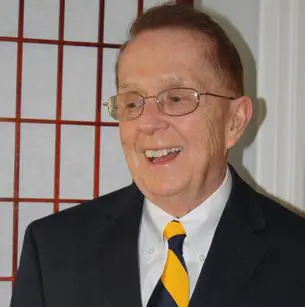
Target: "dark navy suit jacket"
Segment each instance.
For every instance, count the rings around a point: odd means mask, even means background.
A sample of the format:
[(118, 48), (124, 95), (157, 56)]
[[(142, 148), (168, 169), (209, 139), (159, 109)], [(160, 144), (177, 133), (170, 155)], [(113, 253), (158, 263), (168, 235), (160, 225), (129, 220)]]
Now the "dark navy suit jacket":
[[(130, 186), (84, 204), (33, 222), (27, 229), (16, 284), (10, 307), (120, 307), (124, 306), (141, 307), (138, 253), (138, 238), (144, 197), (134, 184)], [(232, 191), (218, 226), (190, 303), (190, 307), (305, 307), (305, 221), (282, 207), (273, 201), (255, 192), (232, 171), (233, 181)]]

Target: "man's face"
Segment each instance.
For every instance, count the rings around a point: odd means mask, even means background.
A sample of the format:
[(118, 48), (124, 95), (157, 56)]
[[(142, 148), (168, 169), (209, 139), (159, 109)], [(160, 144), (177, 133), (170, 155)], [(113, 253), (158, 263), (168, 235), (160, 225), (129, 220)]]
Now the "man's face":
[[(174, 197), (197, 202), (203, 200), (217, 188), (223, 177), (226, 167), (226, 152), (230, 142), (228, 135), (230, 101), (207, 96), (201, 96), (198, 108), (192, 113), (183, 116), (173, 117), (162, 113), (158, 108), (155, 98), (147, 99), (142, 115), (136, 119), (120, 123), (119, 127), (121, 140), (128, 165), (135, 182), (145, 196), (155, 203)], [(194, 88), (201, 92), (209, 91), (224, 95), (230, 94), (225, 89), (220, 87), (213, 69), (203, 55), (209, 46), (198, 33), (177, 29), (161, 29), (144, 32), (128, 45), (121, 57), (118, 70), (118, 92), (136, 92), (144, 96), (153, 96), (166, 89), (174, 87), (183, 87)], [(153, 159), (148, 157), (151, 150), (162, 157)]]

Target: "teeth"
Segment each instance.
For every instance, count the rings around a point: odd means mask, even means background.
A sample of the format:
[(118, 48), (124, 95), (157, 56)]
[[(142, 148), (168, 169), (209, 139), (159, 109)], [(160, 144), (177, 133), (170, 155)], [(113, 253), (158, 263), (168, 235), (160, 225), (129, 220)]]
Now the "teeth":
[(161, 149), (155, 150), (145, 150), (145, 154), (147, 158), (156, 158), (165, 156), (171, 153), (180, 152), (182, 151), (182, 148), (180, 147), (174, 147), (172, 148)]

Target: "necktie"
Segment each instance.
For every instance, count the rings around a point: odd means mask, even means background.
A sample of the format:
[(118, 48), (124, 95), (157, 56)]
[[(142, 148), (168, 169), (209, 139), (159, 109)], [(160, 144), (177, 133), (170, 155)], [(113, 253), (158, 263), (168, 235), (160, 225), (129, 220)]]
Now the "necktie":
[(163, 273), (152, 294), (148, 303), (147, 307), (187, 307), (189, 302), (189, 279), (182, 253), (183, 242), (186, 236), (186, 234), (182, 224), (176, 221), (171, 221), (166, 227), (164, 231), (164, 236), (168, 241), (168, 251), (167, 258)]

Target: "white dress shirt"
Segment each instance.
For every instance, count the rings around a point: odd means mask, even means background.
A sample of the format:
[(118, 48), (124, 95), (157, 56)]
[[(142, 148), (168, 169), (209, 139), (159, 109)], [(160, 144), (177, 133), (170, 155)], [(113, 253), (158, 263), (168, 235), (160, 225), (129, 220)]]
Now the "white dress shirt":
[(190, 296), (193, 293), (202, 267), (207, 255), (217, 226), (229, 196), (232, 185), (232, 179), (229, 169), (227, 169), (226, 175), (220, 187), (207, 199), (201, 204), (181, 218), (177, 218), (170, 215), (157, 206), (145, 198), (142, 218), (140, 227), (139, 240), (140, 283), (141, 287), (142, 305), (146, 306), (151, 295), (156, 285), (162, 274), (166, 259), (168, 246), (167, 242), (163, 237), (163, 230), (170, 221), (175, 220), (180, 221), (183, 225), (186, 232), (186, 236), (183, 247), (183, 256), (187, 267), (190, 280)]

